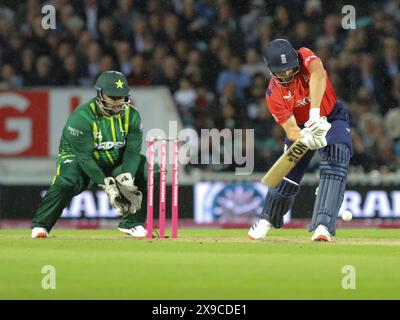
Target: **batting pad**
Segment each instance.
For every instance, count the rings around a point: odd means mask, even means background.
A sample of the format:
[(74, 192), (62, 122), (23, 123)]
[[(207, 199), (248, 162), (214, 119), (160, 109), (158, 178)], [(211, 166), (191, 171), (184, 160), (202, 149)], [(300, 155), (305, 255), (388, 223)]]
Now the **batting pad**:
[(321, 151), (320, 174), (320, 181), (314, 208), (310, 231), (314, 231), (318, 225), (322, 224), (327, 227), (331, 235), (335, 235), (336, 231), (336, 227), (335, 227), (337, 215), (340, 209), (343, 199), (345, 190), (347, 175), (351, 153), (347, 145), (337, 144), (327, 146)]
[(289, 211), (293, 204), (296, 196), (298, 194), (300, 187), (298, 184), (285, 178), (278, 185), (276, 188), (270, 189), (268, 191), (266, 197), (265, 205), (261, 214), (262, 218), (267, 220), (276, 228), (281, 228), (283, 225), (283, 218), (285, 214)]

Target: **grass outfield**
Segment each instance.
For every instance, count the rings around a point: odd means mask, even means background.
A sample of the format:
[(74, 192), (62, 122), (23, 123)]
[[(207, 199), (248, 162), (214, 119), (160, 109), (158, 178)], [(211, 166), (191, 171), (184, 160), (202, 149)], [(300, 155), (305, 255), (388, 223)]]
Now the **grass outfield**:
[[(311, 234), (304, 230), (273, 230), (264, 241), (251, 241), (246, 238), (247, 230), (180, 230), (180, 240), (134, 240), (114, 230), (55, 230), (49, 239), (30, 240), (29, 230), (0, 230), (0, 299), (297, 299), (371, 299), (375, 298), (400, 299), (400, 230), (339, 230), (333, 243), (310, 243)], [(42, 290), (41, 283), (44, 276), (41, 272), (43, 265), (53, 265), (56, 269), (56, 290)], [(356, 290), (344, 290), (341, 285), (344, 275), (341, 271), (344, 264), (356, 267)]]

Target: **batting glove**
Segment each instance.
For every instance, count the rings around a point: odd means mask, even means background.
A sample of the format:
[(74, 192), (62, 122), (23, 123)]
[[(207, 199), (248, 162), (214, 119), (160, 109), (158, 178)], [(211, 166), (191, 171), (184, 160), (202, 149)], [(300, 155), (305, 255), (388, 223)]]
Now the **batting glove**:
[(317, 137), (326, 136), (327, 132), (331, 129), (331, 124), (328, 122), (326, 117), (320, 117), (319, 119), (315, 120), (309, 120), (305, 123), (305, 127), (303, 128), (308, 128), (310, 133), (314, 136)]
[(322, 148), (326, 146), (327, 144), (326, 136), (331, 126), (325, 117), (320, 117), (317, 121), (309, 120), (305, 125), (304, 129), (301, 130), (301, 135), (304, 137), (300, 140), (311, 150), (314, 150)]

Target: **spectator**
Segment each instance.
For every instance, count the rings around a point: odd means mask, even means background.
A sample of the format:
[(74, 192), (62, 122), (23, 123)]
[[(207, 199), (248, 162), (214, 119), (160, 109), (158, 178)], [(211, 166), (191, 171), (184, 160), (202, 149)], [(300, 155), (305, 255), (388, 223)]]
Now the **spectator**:
[(181, 78), (179, 82), (179, 89), (175, 92), (174, 97), (177, 102), (179, 107), (183, 110), (187, 110), (194, 107), (195, 102), (197, 97), (196, 92), (189, 80), (186, 78)]
[(184, 76), (189, 77), (193, 83), (198, 84), (203, 82), (202, 69), (202, 58), (201, 54), (198, 50), (194, 49), (189, 52), (187, 56), (187, 61), (186, 66), (184, 70)]
[(273, 40), (273, 36), (272, 25), (270, 21), (271, 20), (262, 20), (258, 26), (257, 37), (253, 44), (249, 44), (255, 47), (258, 51), (263, 52), (263, 51), (268, 43)]
[(385, 117), (385, 131), (389, 137), (395, 141), (400, 141), (400, 106), (398, 107), (393, 109), (388, 112)]
[(218, 8), (217, 15), (217, 19), (214, 24), (214, 30), (226, 30), (229, 32), (233, 32), (237, 31), (237, 24), (232, 13), (232, 9), (231, 6), (228, 1), (220, 1)]
[(240, 25), (242, 33), (246, 35), (245, 40), (246, 44), (249, 46), (255, 43), (257, 39), (258, 35), (257, 33), (257, 29), (263, 19), (269, 18), (265, 15), (266, 9), (264, 0), (252, 0), (250, 5), (250, 9), (248, 13), (244, 15), (240, 18)]
[(2, 65), (0, 77), (1, 79), (0, 84), (0, 88), (5, 88), (3, 89), (10, 88), (16, 88), (21, 87), (23, 82), (22, 77), (17, 74), (16, 73), (13, 67), (9, 64)]
[(33, 50), (32, 50), (28, 48), (22, 52), (22, 68), (21, 72), (24, 85), (27, 85), (34, 82), (35, 65), (34, 60), (35, 58)]
[[(103, 55), (100, 60), (99, 65), (99, 74), (100, 74), (108, 70), (115, 70), (116, 66), (116, 64), (112, 56), (110, 55)], [(97, 78), (96, 76), (95, 78)]]
[(398, 161), (396, 161), (396, 157), (394, 151), (394, 146), (393, 141), (389, 138), (383, 136), (377, 141), (377, 145), (374, 151), (377, 156), (375, 166), (376, 169), (381, 170), (381, 172), (397, 170), (398, 166)]
[(180, 72), (178, 64), (176, 58), (170, 55), (168, 56), (163, 59), (162, 71), (159, 78), (155, 80), (155, 84), (160, 85), (165, 85), (169, 87), (172, 93), (175, 93), (179, 86), (179, 80)]
[[(257, 142), (255, 152), (260, 168), (265, 169), (265, 163), (272, 160), (274, 147), (280, 144), (277, 129), (267, 128), (263, 132), (260, 124), (266, 108), (264, 98), (269, 73), (262, 61), (262, 54), (266, 44), (276, 37), (288, 38), (296, 48), (308, 46), (323, 60), (338, 97), (349, 106), (355, 149), (354, 162), (366, 170), (385, 166), (389, 170), (394, 170), (400, 156), (400, 144), (396, 126), (400, 100), (399, 13), (399, 0), (390, 0), (374, 3), (357, 1), (357, 29), (343, 31), (337, 4), (328, 0), (286, 1), (181, 0), (172, 1), (112, 0), (53, 1), (57, 11), (57, 30), (45, 30), (42, 26), (41, 6), (45, 1), (28, 0), (17, 5), (10, 1), (0, 3), (0, 75), (2, 87), (12, 88), (21, 86), (74, 85), (90, 86), (101, 71), (118, 69), (127, 74), (131, 86), (158, 84), (168, 86), (181, 106), (182, 98), (190, 91), (186, 113), (181, 113), (185, 124), (195, 128), (254, 127), (263, 140)], [(391, 142), (384, 145), (380, 142), (382, 136), (386, 136)], [(381, 123), (386, 118), (386, 132)], [(387, 157), (379, 156), (383, 152), (389, 152)]]
[(113, 14), (113, 19), (116, 23), (116, 28), (121, 35), (123, 39), (129, 39), (130, 32), (128, 27), (130, 26), (133, 18), (137, 18), (138, 16), (138, 12), (134, 10), (133, 5), (134, 5), (132, 0), (118, 0), (117, 3), (117, 7)]
[(72, 37), (74, 42), (77, 42), (80, 36), (84, 26), (84, 22), (81, 18), (76, 15), (74, 15), (69, 18), (66, 23), (66, 27), (70, 36)]
[(174, 93), (174, 98), (177, 103), (178, 109), (180, 112), (184, 125), (185, 126), (191, 124), (190, 118), (190, 114), (191, 110), (195, 105), (197, 97), (196, 91), (190, 82), (187, 78), (181, 78), (179, 81), (179, 89)]
[(284, 38), (290, 32), (291, 28), (290, 20), (288, 11), (286, 7), (282, 5), (278, 5), (275, 9), (273, 25), (277, 33), (276, 36), (278, 38)]
[(307, 22), (302, 20), (297, 23), (294, 29), (294, 34), (292, 42), (291, 42), (294, 48), (298, 49), (302, 47), (313, 48), (314, 46), (314, 39), (311, 34), (310, 30), (310, 26)]
[(393, 100), (393, 105), (396, 106), (400, 106), (400, 74), (397, 74), (393, 82), (392, 88), (391, 95), (394, 101)]
[(129, 74), (127, 78), (129, 85), (134, 86), (147, 86), (152, 84), (152, 79), (148, 72), (146, 67), (146, 63), (142, 55), (138, 54), (134, 56), (133, 56), (130, 61), (131, 67), (132, 72)]
[(375, 94), (378, 94), (377, 89), (378, 89), (377, 85), (380, 80), (376, 75), (374, 71), (373, 57), (368, 54), (362, 54), (360, 58), (359, 78), (358, 82), (360, 86), (366, 88), (371, 96), (375, 96)]
[(189, 41), (194, 42), (197, 40), (207, 40), (208, 19), (205, 17), (201, 16), (196, 13), (195, 0), (185, 0), (182, 4), (182, 10), (180, 13), (180, 30), (182, 30), (182, 35), (184, 39), (188, 39)]
[(86, 23), (87, 29), (90, 34), (92, 39), (97, 39), (99, 35), (97, 27), (99, 14), (99, 8), (96, 0), (84, 0), (84, 17), (86, 21)]
[(130, 74), (132, 70), (131, 67), (130, 58), (132, 54), (131, 51), (130, 47), (128, 42), (124, 41), (116, 41), (115, 44), (115, 48), (116, 56), (119, 68), (118, 69), (125, 74), (128, 75)]
[(243, 128), (246, 124), (247, 116), (247, 112), (244, 106), (244, 102), (238, 94), (238, 90), (233, 82), (227, 82), (224, 86), (219, 98), (220, 113), (221, 117), (217, 126), (221, 129), (226, 128)]
[(269, 71), (266, 65), (262, 60), (261, 56), (260, 55), (255, 48), (250, 48), (246, 50), (246, 55), (245, 64), (241, 66), (243, 67), (240, 69), (245, 73), (249, 74), (252, 78), (253, 77), (257, 74), (261, 74), (267, 77), (269, 73)]
[(186, 40), (184, 39), (179, 39), (175, 44), (174, 48), (174, 52), (182, 69), (186, 64), (188, 59), (188, 44)]
[(58, 79), (57, 84), (65, 86), (76, 86), (80, 85), (80, 80), (82, 77), (81, 78), (80, 73), (78, 70), (78, 64), (76, 56), (73, 54), (66, 57), (63, 63), (63, 67), (59, 74), (58, 75)]
[(328, 15), (325, 19), (323, 25), (323, 35), (317, 38), (317, 41), (323, 41), (328, 47), (331, 53), (338, 54), (341, 50), (343, 46), (341, 37), (338, 31), (340, 30), (341, 26), (341, 17), (334, 15)]
[(34, 77), (32, 79), (32, 83), (25, 83), (25, 85), (30, 86), (48, 86), (56, 84), (56, 82), (54, 79), (54, 75), (52, 72), (52, 65), (50, 57), (46, 56), (42, 56), (37, 59), (36, 64), (36, 68)]
[[(215, 36), (211, 38), (208, 45), (208, 49), (203, 54), (204, 61), (208, 62), (206, 66), (203, 70), (204, 81), (210, 86), (208, 87), (214, 90), (217, 77), (222, 68), (222, 65), (219, 59), (222, 46), (221, 42), (219, 38)], [(229, 48), (226, 49), (230, 57), (230, 52)]]
[(171, 51), (175, 46), (176, 42), (181, 38), (181, 35), (179, 29), (179, 21), (177, 16), (171, 13), (167, 13), (163, 21), (164, 36), (164, 40)]
[(115, 39), (115, 34), (114, 29), (113, 22), (111, 18), (106, 16), (106, 17), (101, 18), (99, 21), (98, 27), (99, 33), (99, 43), (105, 53), (110, 54), (113, 52), (113, 42)]
[(217, 82), (217, 92), (220, 93), (223, 91), (224, 86), (228, 83), (234, 83), (237, 91), (237, 95), (241, 98), (245, 98), (245, 91), (251, 84), (251, 76), (247, 73), (241, 70), (241, 66), (239, 57), (233, 56), (229, 64), (229, 68), (221, 72), (218, 77)]
[(377, 90), (377, 100), (380, 106), (381, 115), (383, 114), (391, 108), (396, 107), (396, 105), (391, 96), (391, 89), (394, 80), (400, 69), (400, 60), (398, 54), (398, 46), (397, 41), (393, 38), (385, 38), (383, 41), (383, 58), (377, 62), (375, 72), (376, 76), (379, 80)]
[(97, 75), (100, 74), (100, 61), (102, 53), (100, 45), (95, 41), (90, 42), (90, 43), (87, 48), (85, 60), (85, 65), (87, 69), (85, 73), (87, 74), (92, 81), (93, 83), (95, 80)]

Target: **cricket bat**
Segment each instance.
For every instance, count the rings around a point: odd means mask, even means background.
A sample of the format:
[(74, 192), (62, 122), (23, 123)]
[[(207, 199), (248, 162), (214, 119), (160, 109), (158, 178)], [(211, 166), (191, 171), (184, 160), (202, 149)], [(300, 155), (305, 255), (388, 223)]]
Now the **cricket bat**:
[(266, 185), (270, 188), (275, 188), (283, 179), (287, 175), (309, 150), (307, 146), (298, 139), (290, 146), (274, 164), (268, 171), (262, 179), (261, 182)]

